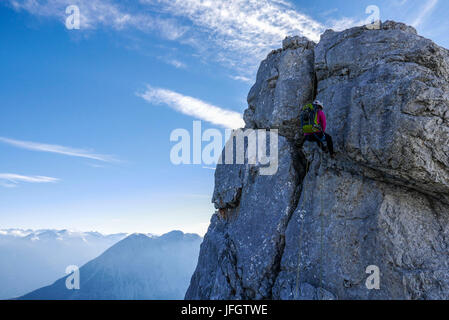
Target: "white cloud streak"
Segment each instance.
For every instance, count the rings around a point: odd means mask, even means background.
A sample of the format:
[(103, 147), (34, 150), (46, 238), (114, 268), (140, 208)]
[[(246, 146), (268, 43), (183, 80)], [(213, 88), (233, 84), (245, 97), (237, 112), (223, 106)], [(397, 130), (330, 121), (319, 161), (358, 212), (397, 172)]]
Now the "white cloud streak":
[(6, 187), (9, 188), (16, 187), (19, 183), (23, 182), (28, 183), (54, 183), (60, 181), (59, 179), (50, 177), (42, 176), (28, 176), (16, 174), (8, 173), (0, 173), (0, 186)]
[(231, 79), (247, 83), (252, 84), (253, 82), (253, 80), (247, 77), (241, 76), (230, 76)]
[(422, 9), (419, 14), (412, 23), (412, 26), (416, 28), (418, 27), (425, 22), (426, 18), (431, 14), (433, 10), (436, 6), (438, 4), (438, 0), (428, 0)]
[(165, 59), (164, 61), (169, 64), (173, 66), (178, 69), (183, 69), (187, 68), (187, 65), (184, 63), (178, 60), (174, 59)]
[(141, 2), (153, 6), (158, 4), (163, 12), (179, 18), (188, 19), (193, 25), (183, 40), (197, 48), (204, 55), (209, 55), (213, 58), (239, 72), (241, 76), (250, 77), (254, 75), (259, 61), (266, 57), (269, 51), (280, 46), (283, 39), (289, 35), (301, 35), (317, 42), (325, 27), (321, 24), (308, 16), (295, 10), (292, 5), (284, 1), (262, 0), (211, 0), (207, 1), (201, 0), (141, 0)]
[(229, 46), (248, 47), (258, 47), (268, 42), (273, 46), (272, 39), (279, 41), (293, 32), (303, 35), (317, 42), (322, 31), (323, 26), (311, 18), (294, 10), (288, 3), (284, 2), (269, 0), (211, 0), (207, 1), (201, 0), (141, 0), (141, 2), (152, 4), (156, 3), (163, 4), (162, 10), (174, 15), (188, 18), (197, 26), (225, 39), (234, 40)]
[(28, 150), (36, 151), (53, 153), (76, 157), (86, 158), (106, 162), (117, 162), (118, 160), (113, 157), (109, 155), (105, 155), (97, 154), (91, 152), (87, 150), (68, 147), (57, 145), (47, 144), (35, 142), (17, 140), (3, 137), (0, 137), (0, 143), (8, 144), (9, 145)]
[(145, 31), (156, 32), (166, 39), (173, 40), (180, 38), (188, 28), (177, 23), (174, 19), (166, 18), (161, 18), (157, 16), (142, 13), (136, 10), (125, 10), (119, 1), (109, 0), (8, 0), (12, 7), (18, 11), (23, 10), (38, 16), (53, 17), (64, 23), (68, 15), (64, 12), (69, 5), (75, 5), (79, 7), (80, 11), (80, 28), (84, 30), (97, 28), (101, 26), (108, 27), (117, 30), (122, 30), (128, 28), (137, 29), (141, 31)]
[(241, 114), (240, 113), (224, 109), (192, 97), (186, 96), (170, 90), (147, 86), (146, 92), (141, 93), (137, 93), (137, 95), (147, 101), (147, 102), (160, 105), (161, 104), (166, 105), (175, 110), (184, 114), (227, 128), (235, 129), (244, 127), (244, 122)]
[(56, 17), (63, 22), (66, 18), (65, 11), (66, 6), (74, 4), (79, 6), (81, 15), (81, 29), (92, 28), (103, 26), (119, 30), (130, 28), (156, 33), (167, 39), (176, 40), (182, 44), (194, 47), (204, 59), (211, 60), (218, 62), (238, 73), (239, 76), (253, 78), (257, 69), (259, 61), (266, 57), (270, 50), (280, 47), (282, 40), (289, 35), (303, 35), (317, 42), (325, 28), (322, 24), (308, 16), (296, 10), (290, 2), (282, 0), (141, 0), (125, 7), (116, 0), (8, 0), (16, 10), (25, 10), (35, 15)]

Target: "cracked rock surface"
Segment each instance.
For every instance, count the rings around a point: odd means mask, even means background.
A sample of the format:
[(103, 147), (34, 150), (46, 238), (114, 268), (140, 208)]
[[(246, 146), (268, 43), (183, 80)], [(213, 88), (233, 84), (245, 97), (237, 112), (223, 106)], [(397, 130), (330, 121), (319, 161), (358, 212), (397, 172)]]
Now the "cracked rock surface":
[[(291, 37), (284, 40), (282, 49), (273, 51), (261, 64), (256, 81), (248, 96), (248, 108), (245, 113), (246, 128), (279, 129), (279, 168), (274, 176), (259, 175), (259, 165), (218, 165), (215, 176), (214, 205), (225, 217), (217, 213), (212, 216), (211, 223), (202, 245), (197, 267), (186, 295), (186, 299), (449, 299), (449, 52), (417, 34), (414, 28), (388, 20), (377, 31), (358, 26), (341, 32), (326, 31), (317, 45), (302, 37)], [(315, 144), (303, 141), (299, 123), (299, 107), (316, 98), (323, 102), (328, 122), (327, 132), (333, 136), (337, 156), (331, 159), (320, 151)], [(376, 265), (380, 271), (380, 289), (368, 290), (366, 267)]]

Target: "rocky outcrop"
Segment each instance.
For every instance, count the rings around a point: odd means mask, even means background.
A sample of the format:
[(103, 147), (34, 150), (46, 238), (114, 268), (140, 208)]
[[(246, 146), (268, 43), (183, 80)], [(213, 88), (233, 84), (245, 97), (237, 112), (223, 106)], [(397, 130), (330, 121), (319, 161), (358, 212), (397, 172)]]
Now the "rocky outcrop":
[(279, 129), (280, 134), (290, 139), (299, 138), (300, 134), (297, 129), (299, 125), (299, 115), (300, 111), (298, 105), (304, 104), (313, 99), (315, 84), (316, 86), (313, 63), (314, 59), (314, 50), (315, 44), (303, 37), (286, 38), (283, 43), (283, 49), (273, 51), (268, 55), (267, 59), (262, 62), (257, 75), (257, 79), (255, 84), (251, 89), (248, 96), (248, 108), (244, 114), (244, 118), (247, 128), (274, 129)]
[[(286, 38), (282, 48), (271, 53), (261, 65), (256, 82), (248, 96), (248, 109), (245, 113), (246, 128), (279, 129), (279, 143), (279, 170), (274, 176), (263, 176), (258, 173), (259, 164), (217, 165), (213, 202), (221, 214), (214, 214), (203, 242), (197, 267), (186, 295), (187, 299), (449, 299), (449, 51), (416, 34), (412, 27), (390, 21), (382, 24), (379, 31), (358, 27), (339, 32), (325, 31), (318, 45), (298, 37)], [(316, 98), (323, 102), (328, 122), (328, 133), (333, 136), (337, 156), (332, 160), (313, 144), (303, 142), (299, 126), (299, 106)], [(380, 289), (369, 289), (366, 285), (368, 266), (376, 266), (380, 271)]]

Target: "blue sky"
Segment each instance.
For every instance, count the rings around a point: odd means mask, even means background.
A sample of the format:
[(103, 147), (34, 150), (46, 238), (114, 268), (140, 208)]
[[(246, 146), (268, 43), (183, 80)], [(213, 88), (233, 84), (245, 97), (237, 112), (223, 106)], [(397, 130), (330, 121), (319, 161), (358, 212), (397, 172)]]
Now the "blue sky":
[[(0, 4), (0, 200), (0, 228), (50, 228), (105, 232), (142, 232), (161, 233), (175, 229), (204, 234), (214, 209), (210, 201), (213, 189), (213, 170), (204, 165), (173, 165), (170, 160), (170, 150), (175, 144), (168, 139), (173, 129), (182, 128), (192, 131), (192, 120), (202, 120), (203, 129), (241, 126), (241, 115), (246, 107), (246, 95), (255, 78), (258, 65), (271, 49), (278, 48), (286, 35), (304, 35), (316, 41), (326, 28), (340, 29), (361, 24), (367, 19), (366, 6), (378, 5), (382, 21), (392, 19), (414, 25), (422, 35), (447, 48), (449, 2), (441, 0), (354, 1), (218, 0), (211, 1), (189, 0), (146, 0), (134, 1), (92, 0), (3, 0)], [(70, 5), (78, 5), (82, 21), (79, 30), (67, 30), (65, 8)]]

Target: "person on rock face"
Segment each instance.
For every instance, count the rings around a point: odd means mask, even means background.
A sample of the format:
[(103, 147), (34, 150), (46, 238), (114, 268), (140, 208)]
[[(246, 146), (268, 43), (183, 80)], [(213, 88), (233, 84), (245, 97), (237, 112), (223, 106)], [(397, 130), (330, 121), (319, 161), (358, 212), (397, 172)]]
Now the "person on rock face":
[(333, 145), (333, 141), (331, 136), (325, 132), (326, 128), (326, 117), (323, 111), (324, 106), (320, 101), (316, 100), (312, 103), (314, 104), (309, 104), (303, 107), (301, 115), (301, 123), (306, 141), (316, 142), (319, 146), (324, 152), (329, 152), (331, 157), (334, 158), (335, 156)]

